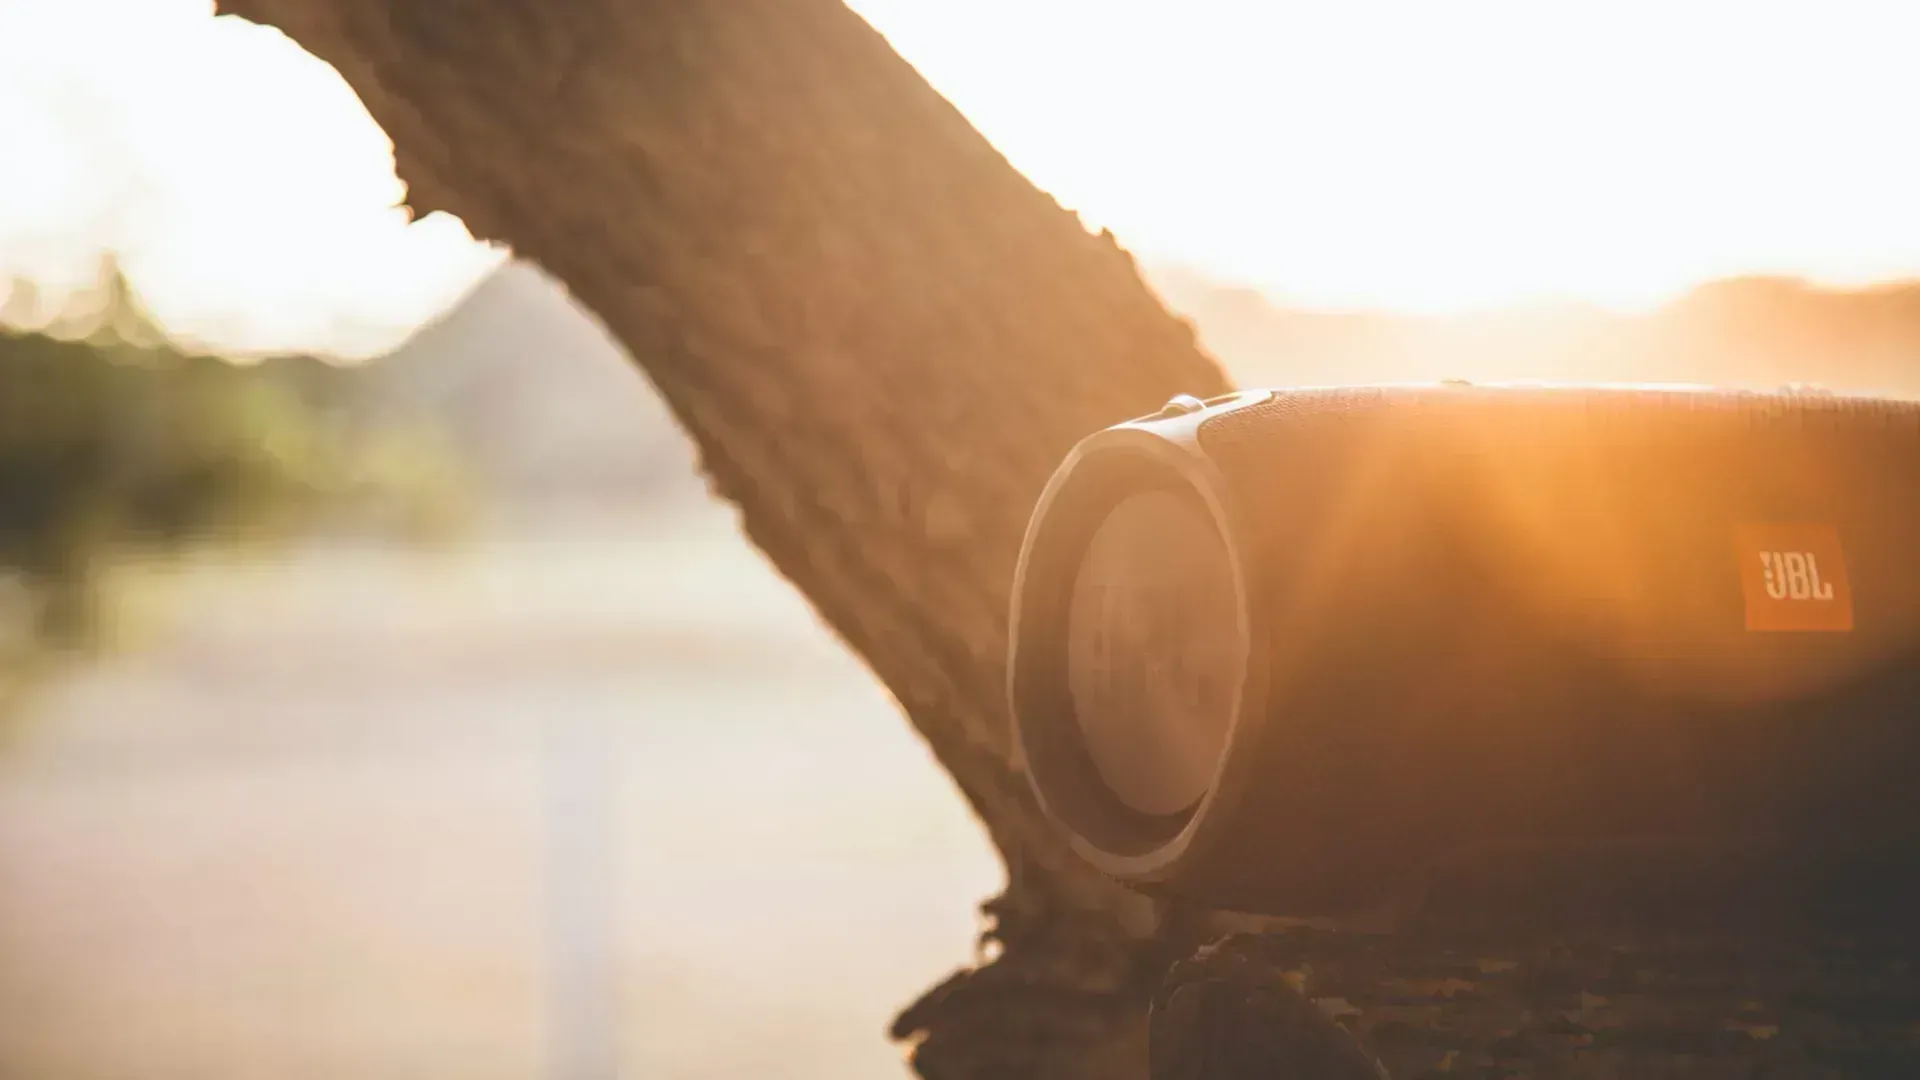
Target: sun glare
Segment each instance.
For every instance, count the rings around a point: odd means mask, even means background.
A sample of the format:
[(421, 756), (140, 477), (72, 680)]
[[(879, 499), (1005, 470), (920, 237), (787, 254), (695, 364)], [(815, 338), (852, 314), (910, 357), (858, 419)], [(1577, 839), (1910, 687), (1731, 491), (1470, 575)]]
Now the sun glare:
[(1712, 277), (1772, 271), (1844, 286), (1920, 272), (1920, 141), (1906, 136), (1920, 80), (1909, 46), (1920, 37), (1920, 9), (1905, 3), (1582, 2), (1348, 3), (1197, 0), (1177, 7), (1120, 0), (852, 0), (862, 13), (1036, 182), (1147, 257), (1181, 262), (1261, 287), (1287, 303), (1447, 312), (1557, 298), (1641, 308)]
[[(1579, 3), (1193, 0), (1179, 5), (1122, 0), (853, 0), (853, 4), (1021, 169), (1095, 227), (1109, 227), (1148, 264), (1184, 264), (1292, 305), (1452, 313), (1558, 299), (1640, 309), (1717, 276), (1771, 272), (1847, 286), (1920, 274), (1920, 145), (1907, 114), (1919, 94), (1920, 7), (1903, 3), (1590, 0)], [(380, 352), (459, 295), (499, 260), (451, 218), (405, 219), (388, 142), (337, 75), (274, 31), (212, 15), (207, 0), (0, 0), (0, 282), (25, 277), (49, 297), (87, 286), (111, 255), (159, 317), (180, 336), (246, 353), (308, 346), (352, 356)]]
[(53, 319), (65, 297), (96, 285), (105, 262), (116, 263), (155, 317), (183, 342), (243, 354), (312, 349), (352, 358), (384, 352), (471, 287), (502, 255), (477, 245), (458, 221), (442, 214), (409, 223), (388, 141), (338, 74), (277, 32), (232, 18), (214, 18), (207, 0), (0, 0), (0, 246), (0, 290), (11, 278), (32, 281), (41, 297), (36, 310), (7, 312), (28, 325)]

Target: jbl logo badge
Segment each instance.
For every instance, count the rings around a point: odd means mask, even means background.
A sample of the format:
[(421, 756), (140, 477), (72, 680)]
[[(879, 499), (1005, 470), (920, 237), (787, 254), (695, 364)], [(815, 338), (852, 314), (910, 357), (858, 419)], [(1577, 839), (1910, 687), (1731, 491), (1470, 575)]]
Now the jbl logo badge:
[(1837, 529), (1830, 525), (1744, 525), (1737, 530), (1736, 547), (1745, 598), (1746, 628), (1753, 631), (1851, 631), (1854, 626), (1850, 583)]

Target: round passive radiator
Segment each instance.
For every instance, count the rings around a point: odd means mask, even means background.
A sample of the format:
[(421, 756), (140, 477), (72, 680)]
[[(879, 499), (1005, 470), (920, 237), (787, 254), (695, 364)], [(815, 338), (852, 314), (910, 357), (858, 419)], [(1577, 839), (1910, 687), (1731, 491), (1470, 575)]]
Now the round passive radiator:
[(1701, 901), (1705, 911), (1913, 894), (1920, 875), (1920, 404), (1871, 399), (1650, 388), (1442, 386), (1247, 392), (1205, 402), (1177, 398), (1165, 411), (1094, 434), (1075, 448), (1044, 491), (1024, 542), (1014, 597), (1010, 688), (1022, 754), (1040, 802), (1084, 857), (1125, 883), (1219, 907), (1294, 916), (1356, 915), (1411, 901), (1670, 908)]

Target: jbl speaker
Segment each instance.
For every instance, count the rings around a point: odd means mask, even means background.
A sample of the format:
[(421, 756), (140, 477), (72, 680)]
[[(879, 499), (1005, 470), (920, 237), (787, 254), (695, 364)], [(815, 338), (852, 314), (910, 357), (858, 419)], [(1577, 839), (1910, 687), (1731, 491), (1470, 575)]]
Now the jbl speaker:
[(1022, 755), (1041, 805), (1084, 857), (1123, 882), (1216, 907), (1294, 916), (1341, 916), (1436, 900), (1724, 915), (1920, 895), (1920, 404), (1875, 399), (1660, 388), (1440, 386), (1244, 392), (1204, 402), (1178, 398), (1160, 413), (1095, 433), (1076, 446), (1043, 492), (1024, 541), (1013, 600), (1010, 693)]

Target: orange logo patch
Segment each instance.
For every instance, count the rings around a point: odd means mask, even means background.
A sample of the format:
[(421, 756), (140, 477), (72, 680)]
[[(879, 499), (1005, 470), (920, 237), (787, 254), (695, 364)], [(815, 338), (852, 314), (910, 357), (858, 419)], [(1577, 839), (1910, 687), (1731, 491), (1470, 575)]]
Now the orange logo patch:
[(1749, 631), (1811, 631), (1844, 632), (1854, 629), (1851, 590), (1838, 531), (1833, 525), (1811, 524), (1745, 525), (1737, 528), (1735, 544), (1745, 601), (1745, 625)]

